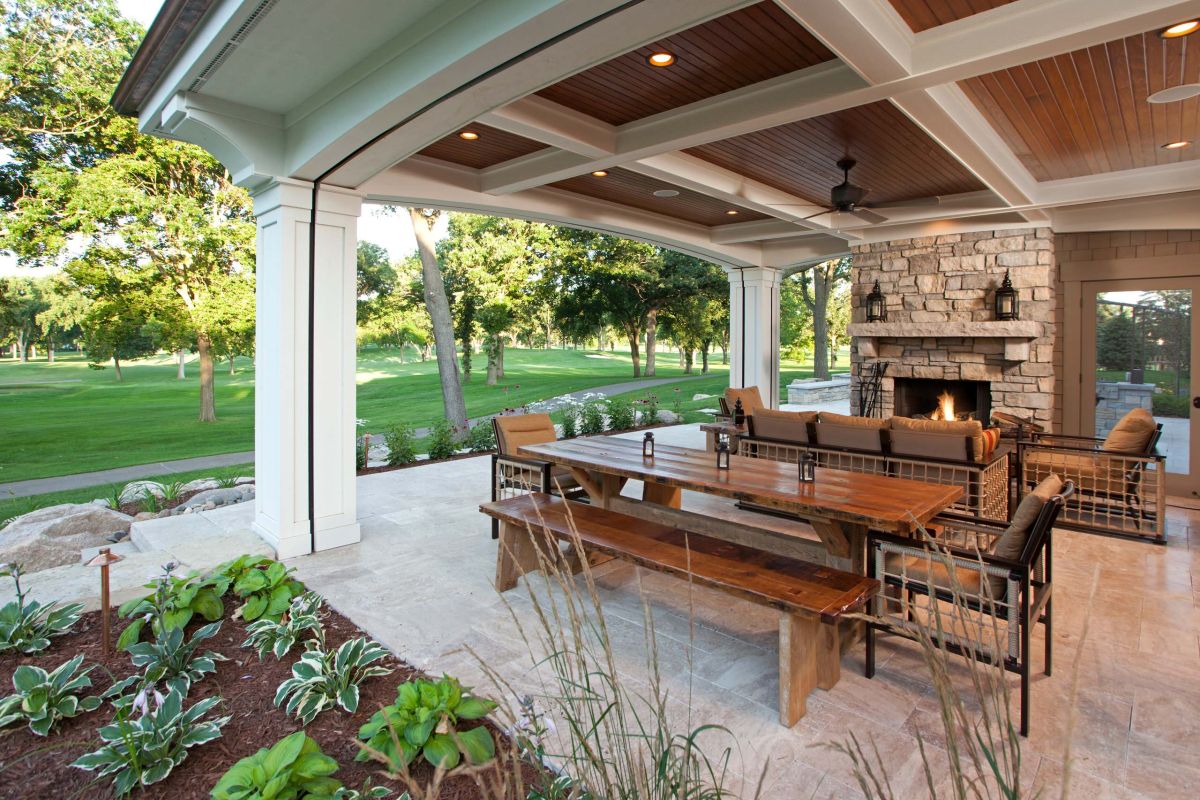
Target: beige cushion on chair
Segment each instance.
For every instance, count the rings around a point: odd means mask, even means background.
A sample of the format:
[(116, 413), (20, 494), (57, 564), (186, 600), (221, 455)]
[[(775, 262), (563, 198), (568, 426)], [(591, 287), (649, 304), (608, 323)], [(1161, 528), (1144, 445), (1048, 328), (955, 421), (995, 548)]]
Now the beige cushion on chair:
[(1156, 423), (1150, 412), (1143, 408), (1134, 408), (1121, 418), (1104, 440), (1103, 449), (1122, 453), (1139, 454), (1144, 452), (1147, 445), (1156, 428)]
[(764, 408), (759, 408), (752, 416), (751, 427), (754, 436), (788, 442), (809, 443), (808, 424), (816, 421), (817, 412), (803, 412), (783, 411)]
[(736, 407), (736, 403), (740, 398), (744, 414), (751, 415), (760, 409), (765, 408), (758, 386), (741, 387), (730, 387), (725, 390), (724, 396), (728, 409), (728, 413), (733, 414)]
[(995, 556), (1013, 561), (1019, 560), (1026, 543), (1030, 531), (1046, 502), (1062, 491), (1064, 481), (1056, 474), (1050, 474), (1022, 499), (1011, 520), (1009, 526), (997, 540), (992, 551)]
[[(947, 590), (954, 590), (954, 585), (948, 568), (940, 555), (932, 554), (927, 558), (923, 556), (904, 556), (898, 553), (887, 554), (884, 567), (890, 575), (904, 575), (908, 580), (915, 581)], [(978, 570), (956, 565), (954, 573), (960, 591), (967, 595), (977, 596), (981, 594), (982, 573)]]
[(495, 417), (498, 436), (497, 441), (498, 451), (504, 455), (520, 455), (519, 448), (528, 445), (552, 442), (557, 439), (557, 432), (549, 415), (544, 413), (529, 414)]
[(1096, 453), (1030, 449), (1023, 457), (1024, 478), (1027, 483), (1039, 483), (1054, 474), (1073, 481), (1077, 490), (1092, 494), (1121, 495), (1126, 491), (1128, 482), (1127, 472), (1137, 464), (1136, 458), (1117, 455), (1108, 456)]

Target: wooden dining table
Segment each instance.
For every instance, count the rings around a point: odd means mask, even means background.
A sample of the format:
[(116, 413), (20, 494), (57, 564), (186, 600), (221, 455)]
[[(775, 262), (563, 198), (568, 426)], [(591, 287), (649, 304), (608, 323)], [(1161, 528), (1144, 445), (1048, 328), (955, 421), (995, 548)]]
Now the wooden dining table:
[[(785, 555), (806, 557), (795, 545), (812, 537), (794, 521), (808, 522), (831, 558), (829, 564), (865, 575), (865, 538), (868, 529), (909, 536), (962, 496), (960, 487), (818, 467), (813, 483), (799, 482), (797, 465), (766, 459), (731, 455), (729, 469), (718, 469), (714, 453), (656, 442), (653, 457), (644, 456), (642, 441), (615, 436), (597, 436), (522, 446), (519, 454), (565, 466), (595, 505)], [(768, 522), (764, 514), (741, 514), (736, 520), (682, 510), (682, 489), (722, 497), (779, 515)], [(643, 482), (642, 501), (620, 495), (628, 479)]]

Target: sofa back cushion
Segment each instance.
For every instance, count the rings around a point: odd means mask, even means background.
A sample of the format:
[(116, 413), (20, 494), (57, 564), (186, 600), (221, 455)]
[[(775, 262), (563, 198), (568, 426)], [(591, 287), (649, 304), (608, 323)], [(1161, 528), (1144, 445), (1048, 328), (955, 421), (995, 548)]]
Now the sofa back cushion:
[(752, 436), (782, 441), (809, 444), (808, 425), (816, 421), (818, 412), (794, 412), (760, 408), (755, 411), (750, 420), (750, 428)]
[(1118, 421), (1104, 441), (1103, 449), (1122, 453), (1139, 454), (1144, 452), (1156, 428), (1155, 420), (1149, 411), (1139, 407), (1131, 410)]
[(518, 455), (518, 450), (521, 446), (554, 442), (557, 438), (556, 430), (549, 415), (544, 413), (535, 413), (495, 417), (498, 452), (504, 455)]
[(985, 461), (990, 454), (984, 435), (982, 424), (977, 420), (954, 421), (917, 419), (896, 416), (889, 420), (891, 430), (962, 436), (970, 443), (965, 455), (959, 457), (979, 462)]
[(847, 448), (875, 452), (882, 452), (882, 433), (888, 426), (888, 420), (875, 418), (844, 415), (821, 411), (818, 416), (818, 422), (815, 427), (817, 443), (824, 446)]
[(973, 459), (971, 438), (960, 434), (894, 429), (889, 432), (890, 448), (893, 455), (920, 458), (929, 458), (941, 460), (965, 461)]

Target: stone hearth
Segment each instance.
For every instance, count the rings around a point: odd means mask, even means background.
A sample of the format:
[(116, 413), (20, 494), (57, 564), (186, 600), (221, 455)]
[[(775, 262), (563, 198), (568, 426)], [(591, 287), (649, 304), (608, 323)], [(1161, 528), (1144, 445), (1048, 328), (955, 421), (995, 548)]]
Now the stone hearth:
[[(1012, 412), (1048, 425), (1052, 422), (1054, 395), (1055, 290), (1057, 275), (1053, 233), (1044, 227), (943, 235), (863, 245), (853, 248), (854, 272), (851, 363), (852, 385), (851, 409), (856, 413), (863, 380), (875, 362), (888, 363), (875, 415), (892, 415), (896, 377), (991, 382), (991, 410)], [(1020, 296), (1020, 321), (999, 323), (993, 319), (992, 296), (1007, 269)], [(865, 323), (865, 298), (877, 279), (888, 302), (886, 323)]]

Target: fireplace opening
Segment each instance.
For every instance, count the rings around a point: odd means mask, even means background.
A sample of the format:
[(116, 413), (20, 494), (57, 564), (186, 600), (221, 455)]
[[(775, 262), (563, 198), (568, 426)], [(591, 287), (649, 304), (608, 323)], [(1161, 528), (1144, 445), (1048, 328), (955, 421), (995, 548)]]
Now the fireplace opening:
[(898, 416), (931, 419), (979, 420), (986, 425), (990, 419), (991, 395), (989, 382), (977, 381), (901, 378), (894, 378), (894, 414)]

